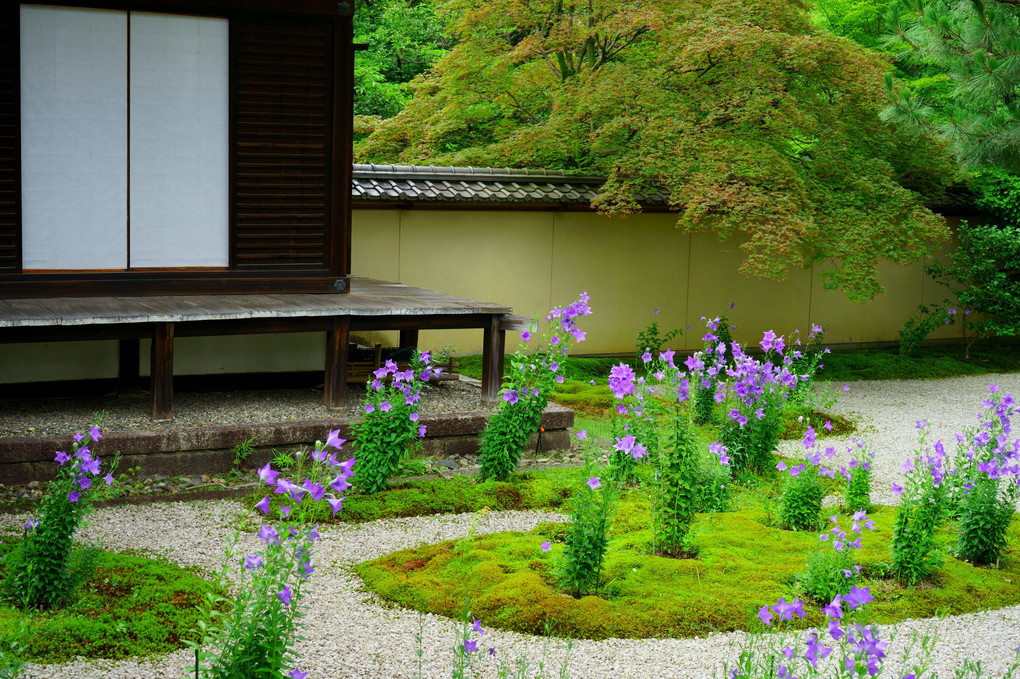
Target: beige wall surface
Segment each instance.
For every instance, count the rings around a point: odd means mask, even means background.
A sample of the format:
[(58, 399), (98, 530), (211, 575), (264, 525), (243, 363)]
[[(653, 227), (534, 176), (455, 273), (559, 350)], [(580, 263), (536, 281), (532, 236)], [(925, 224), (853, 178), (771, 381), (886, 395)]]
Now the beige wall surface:
[[(790, 270), (783, 281), (752, 279), (737, 272), (742, 258), (738, 240), (720, 241), (710, 232), (689, 234), (677, 231), (672, 214), (647, 214), (615, 219), (584, 212), (460, 211), (425, 210), (359, 210), (354, 213), (352, 240), (353, 273), (511, 306), (517, 314), (543, 318), (551, 307), (568, 305), (582, 292), (590, 294), (593, 315), (581, 322), (588, 338), (574, 353), (616, 353), (633, 351), (637, 332), (655, 320), (662, 332), (679, 327), (685, 333), (670, 344), (677, 349), (699, 349), (704, 328), (701, 316), (728, 315), (737, 341), (757, 343), (765, 329), (788, 335), (798, 328), (805, 335), (812, 323), (825, 326), (827, 343), (842, 344), (898, 340), (898, 331), (919, 304), (941, 301), (949, 292), (924, 275), (923, 262), (904, 266), (883, 262), (878, 273), (886, 292), (865, 304), (849, 303), (843, 293), (823, 289), (820, 273), (837, 264), (824, 260), (807, 269)], [(176, 374), (294, 371), (322, 369), (325, 337), (319, 333), (182, 339), (176, 343)], [(0, 345), (0, 383), (114, 377), (117, 369), (116, 342), (77, 342), (69, 343)], [(455, 345), (461, 353), (480, 353), (483, 334), (478, 330), (422, 331), (420, 340), (424, 349)], [(396, 344), (396, 333), (361, 333), (353, 338), (366, 344)], [(958, 337), (958, 326), (938, 330), (932, 337)], [(148, 348), (142, 346), (141, 371), (147, 374)], [(518, 336), (511, 332), (507, 342), (510, 352), (518, 346)]]
[[(949, 292), (924, 275), (924, 262), (905, 265), (882, 262), (878, 274), (886, 291), (870, 303), (850, 303), (842, 292), (823, 289), (821, 272), (837, 265), (825, 260), (809, 268), (789, 270), (784, 281), (752, 279), (738, 272), (743, 256), (738, 239), (720, 241), (712, 232), (684, 233), (675, 229), (675, 218), (668, 214), (643, 214), (619, 220), (584, 212), (395, 211), (355, 211), (353, 262), (354, 274), (383, 277), (393, 270), (392, 261), (381, 261), (374, 255), (396, 240), (400, 243), (398, 282), (510, 305), (516, 314), (543, 317), (552, 306), (569, 304), (582, 290), (589, 293), (594, 314), (582, 323), (588, 339), (576, 348), (576, 353), (615, 353), (632, 351), (637, 332), (655, 320), (662, 331), (680, 327), (685, 334), (672, 343), (675, 348), (698, 349), (705, 329), (700, 317), (727, 314), (739, 342), (758, 342), (766, 329), (789, 335), (798, 329), (805, 336), (813, 323), (825, 327), (828, 344), (898, 341), (898, 331), (919, 304), (941, 301)], [(454, 343), (462, 353), (478, 353), (482, 347), (480, 331), (432, 331), (422, 334), (422, 344), (432, 348)], [(953, 337), (957, 327), (937, 331), (932, 337)], [(510, 351), (517, 347), (517, 337), (507, 337)], [(400, 234), (393, 235), (394, 222)]]

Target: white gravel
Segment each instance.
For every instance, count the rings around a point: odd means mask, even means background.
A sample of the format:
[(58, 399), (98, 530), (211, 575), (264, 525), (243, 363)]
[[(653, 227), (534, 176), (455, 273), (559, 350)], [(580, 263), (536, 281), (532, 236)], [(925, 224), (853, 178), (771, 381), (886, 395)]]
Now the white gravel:
[[(316, 550), (316, 571), (308, 591), (307, 640), (299, 644), (300, 666), (313, 679), (380, 678), (409, 678), (419, 675), (415, 634), (423, 633), (422, 677), (449, 677), (455, 633), (452, 620), (383, 606), (352, 573), (351, 565), (403, 548), (461, 537), (469, 533), (471, 519), (466, 515), (380, 521), (326, 528)], [(865, 434), (878, 451), (874, 476), (878, 502), (893, 502), (895, 497), (887, 492), (889, 484), (903, 477), (900, 465), (916, 446), (915, 420), (927, 418), (933, 425), (933, 439), (950, 440), (954, 432), (974, 423), (989, 383), (1020, 394), (1020, 374), (930, 381), (853, 383), (833, 410), (854, 417), (869, 429)], [(114, 550), (146, 548), (179, 563), (215, 568), (220, 562), (228, 538), (243, 517), (240, 505), (231, 501), (185, 504), (156, 504), (100, 509), (92, 525), (81, 537), (86, 541), (102, 537), (106, 548)], [(696, 639), (574, 641), (570, 659), (570, 674), (577, 678), (704, 679), (736, 657), (743, 633)], [(1020, 605), (996, 611), (939, 619), (904, 622), (890, 651), (891, 659), (899, 655), (912, 630), (936, 631), (940, 638), (932, 668), (943, 677), (951, 676), (964, 657), (980, 660), (989, 676), (1001, 676), (1020, 643)], [(190, 658), (186, 651), (149, 661), (112, 663), (82, 659), (65, 665), (29, 666), (26, 677), (54, 679), (143, 679), (185, 676)], [(491, 629), (478, 646), (498, 648), (497, 657), (507, 661), (526, 653), (534, 673), (544, 657), (547, 676), (557, 676), (567, 644)], [(474, 518), (476, 533), (530, 529), (542, 521), (563, 520), (562, 516), (532, 512), (491, 512)], [(495, 661), (482, 657), (482, 676), (495, 676)], [(258, 539), (250, 533), (242, 533), (242, 546), (255, 550)], [(21, 525), (25, 517), (3, 516), (0, 525)], [(886, 676), (900, 676), (896, 660), (888, 662)]]

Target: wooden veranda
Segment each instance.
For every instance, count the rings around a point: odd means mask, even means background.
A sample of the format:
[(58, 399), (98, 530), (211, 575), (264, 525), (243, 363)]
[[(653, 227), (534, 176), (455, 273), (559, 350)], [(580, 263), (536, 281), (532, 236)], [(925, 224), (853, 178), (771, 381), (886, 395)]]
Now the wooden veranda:
[(417, 346), (419, 330), (479, 328), (483, 333), (483, 372), (482, 399), (495, 399), (501, 383), (506, 329), (523, 329), (523, 318), (512, 316), (510, 307), (368, 278), (353, 277), (349, 294), (278, 294), (32, 298), (0, 300), (0, 343), (111, 339), (120, 341), (121, 378), (138, 379), (138, 339), (151, 338), (150, 386), (152, 418), (163, 420), (172, 417), (173, 385), (173, 345), (175, 337), (326, 331), (327, 337), (324, 365), (324, 404), (329, 407), (341, 406), (345, 401), (348, 339), (351, 331), (399, 330), (401, 346)]

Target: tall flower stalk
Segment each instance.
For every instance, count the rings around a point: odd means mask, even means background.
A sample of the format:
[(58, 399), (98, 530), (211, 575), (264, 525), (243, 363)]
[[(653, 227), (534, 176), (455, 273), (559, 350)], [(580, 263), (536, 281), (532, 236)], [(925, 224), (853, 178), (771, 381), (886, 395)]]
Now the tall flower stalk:
[(912, 585), (932, 575), (942, 565), (942, 554), (936, 547), (936, 532), (947, 515), (947, 486), (945, 482), (948, 471), (945, 451), (941, 441), (937, 441), (933, 451), (927, 447), (929, 428), (927, 421), (923, 420), (916, 424), (920, 433), (919, 446), (915, 456), (903, 464), (905, 475), (904, 485), (893, 484), (893, 491), (901, 495), (901, 502), (897, 509), (894, 521), (891, 545), (893, 574), (904, 583)]
[(10, 558), (10, 573), (4, 584), (8, 596), (26, 608), (52, 608), (65, 603), (91, 570), (96, 555), (89, 550), (73, 552), (73, 535), (92, 509), (92, 503), (110, 492), (117, 460), (107, 468), (107, 474), (101, 478), (102, 464), (94, 449), (101, 437), (100, 428), (97, 424), (86, 433), (75, 433), (70, 453), (58, 450), (54, 459), (59, 465), (56, 476), (49, 484), (36, 515), (25, 524), (24, 541)]
[[(221, 585), (225, 583), (230, 570), (239, 568), (241, 576), (229, 613), (219, 614), (223, 599), (211, 596), (206, 607), (206, 621), (200, 624), (203, 637), (201, 644), (195, 644), (197, 660), (194, 676), (204, 679), (215, 679), (304, 677), (293, 649), (304, 613), (302, 601), (305, 583), (315, 570), (312, 561), (314, 543), (320, 537), (316, 527), (307, 523), (315, 503), (326, 502), (334, 515), (340, 510), (353, 473), (354, 457), (342, 462), (336, 460), (344, 442), (337, 431), (331, 431), (326, 443), (317, 442), (304, 478), (287, 479), (268, 464), (258, 471), (260, 480), (274, 490), (255, 505), (266, 515), (275, 514), (276, 522), (263, 524), (257, 534), (264, 547), (254, 554), (240, 554), (228, 549), (228, 560), (220, 574)], [(282, 496), (274, 508), (271, 496)]]
[(430, 353), (415, 351), (410, 368), (401, 371), (393, 360), (389, 360), (373, 373), (374, 380), (368, 385), (364, 416), (352, 427), (358, 450), (359, 467), (355, 482), (362, 491), (372, 494), (384, 489), (390, 476), (399, 468), (401, 461), (414, 454), (426, 432), (425, 424), (421, 424), (417, 410), (422, 388), (432, 374), (438, 374), (442, 369), (430, 367)]
[(583, 292), (575, 302), (564, 308), (554, 307), (546, 317), (548, 331), (532, 346), (532, 330), (522, 333), (523, 344), (511, 358), (509, 374), (504, 380), (499, 407), (490, 419), (482, 433), (479, 454), (481, 478), (506, 481), (516, 469), (522, 454), (532, 435), (538, 430), (542, 415), (555, 384), (563, 382), (562, 362), (569, 352), (572, 342), (582, 342), (586, 334), (576, 325), (580, 318), (591, 314), (588, 295)]

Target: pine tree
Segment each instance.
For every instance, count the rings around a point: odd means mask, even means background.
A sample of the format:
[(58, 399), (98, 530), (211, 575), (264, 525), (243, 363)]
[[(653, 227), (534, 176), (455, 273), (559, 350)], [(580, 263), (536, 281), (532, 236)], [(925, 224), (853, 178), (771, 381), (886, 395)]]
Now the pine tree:
[(896, 86), (891, 76), (886, 75), (886, 91), (891, 103), (883, 112), (883, 119), (918, 133), (935, 133), (949, 142), (958, 159), (967, 167), (996, 166), (1014, 172), (1020, 171), (1020, 37), (1020, 0), (894, 0), (890, 5), (887, 19), (892, 32), (886, 44), (899, 51), (899, 58), (907, 62), (942, 69), (955, 83), (950, 96), (952, 107), (947, 116), (938, 116), (925, 99), (909, 88)]

